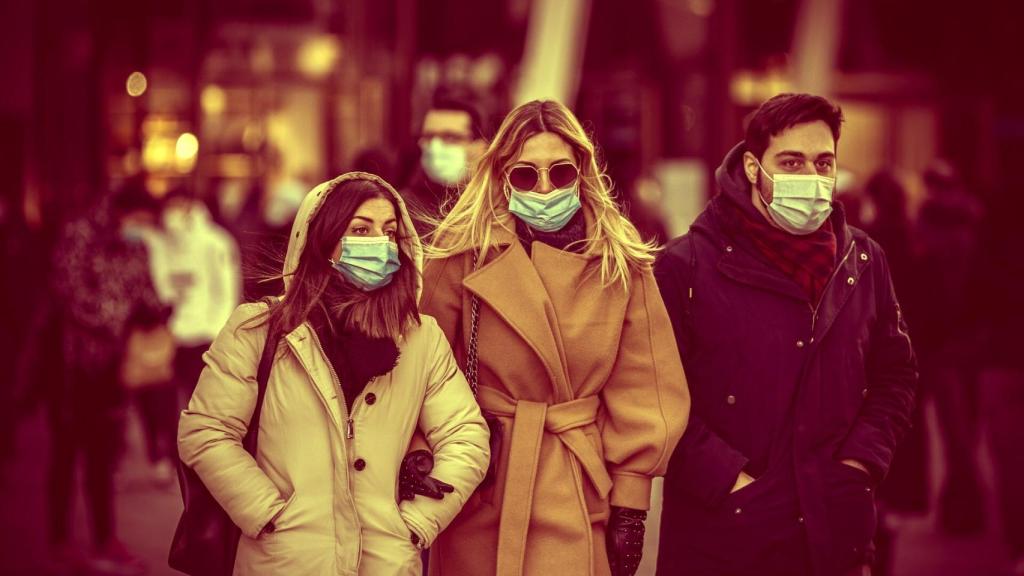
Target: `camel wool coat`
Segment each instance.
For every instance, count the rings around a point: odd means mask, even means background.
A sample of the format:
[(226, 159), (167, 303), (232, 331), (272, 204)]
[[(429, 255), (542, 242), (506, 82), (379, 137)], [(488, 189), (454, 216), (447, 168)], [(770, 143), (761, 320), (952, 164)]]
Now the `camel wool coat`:
[[(481, 413), (441, 331), (432, 317), (421, 316), (421, 324), (407, 329), (397, 342), (401, 357), (392, 371), (371, 380), (351, 406), (347, 406), (335, 373), (320, 344), (316, 331), (306, 322), (283, 336), (273, 363), (264, 400), (255, 459), (241, 446), (257, 397), (256, 372), (268, 332), (267, 322), (251, 321), (267, 309), (264, 303), (244, 304), (235, 311), (204, 357), (206, 364), (190, 403), (180, 418), (178, 442), (181, 459), (194, 470), (242, 532), (234, 568), (234, 575), (333, 576), (413, 576), (421, 573), (420, 551), (410, 537), (417, 534), (420, 548), (428, 546), (454, 517), (484, 476), (489, 456), (488, 432)], [(419, 243), (404, 205), (392, 188), (375, 176), (352, 172), (315, 188), (304, 201), (291, 234), (284, 272), (293, 270), (303, 249), (308, 225), (323, 201), (345, 179), (366, 179), (378, 182), (395, 195), (406, 235), (401, 236), (402, 248), (417, 264), (422, 261)], [(422, 432), (434, 454), (433, 476), (452, 485), (455, 491), (439, 501), (423, 497), (399, 503), (397, 497), (399, 469), (414, 432)]]
[(533, 242), (529, 255), (515, 235), (497, 226), (493, 234), (500, 253), (491, 250), (486, 261), (473, 271), (473, 253), (467, 252), (426, 263), (422, 309), (434, 317), (463, 359), (469, 343), (472, 294), (481, 300), (478, 338), (479, 404), (503, 423), (501, 451), (496, 455), (496, 481), (481, 487), (431, 549), (430, 574), (445, 576), (469, 574), (582, 576), (610, 574), (604, 536), (610, 505), (645, 510), (649, 509), (652, 478), (663, 474), (688, 419), (689, 396), (668, 315), (650, 269), (634, 272), (628, 292), (618, 283), (603, 287), (597, 259)]

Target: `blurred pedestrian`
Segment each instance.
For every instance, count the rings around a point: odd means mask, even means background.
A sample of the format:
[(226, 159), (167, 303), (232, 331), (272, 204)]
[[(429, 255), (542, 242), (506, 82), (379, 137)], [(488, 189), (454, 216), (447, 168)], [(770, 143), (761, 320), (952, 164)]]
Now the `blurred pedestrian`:
[(55, 295), (59, 311), (64, 371), (63, 384), (50, 399), (50, 420), (53, 439), (52, 462), (49, 481), (49, 530), (55, 558), (74, 562), (79, 553), (71, 547), (69, 529), (76, 458), (80, 453), (84, 460), (85, 492), (91, 514), (94, 549), (89, 559), (90, 568), (105, 573), (140, 574), (144, 566), (118, 541), (115, 521), (114, 474), (123, 438), (124, 391), (119, 377), (128, 337), (135, 326), (145, 326), (164, 321), (167, 311), (158, 299), (150, 276), (146, 251), (139, 228), (155, 218), (156, 205), (140, 181), (132, 180), (84, 217), (68, 224), (55, 249), (53, 278)]
[(572, 112), (554, 101), (531, 101), (510, 112), (461, 196), (439, 227), (426, 270), (422, 309), (435, 317), (455, 349), (461, 354), (472, 383), (479, 375), (478, 402), (490, 414), (491, 434), (501, 445), (492, 457), (490, 477), (431, 550), (431, 574), (489, 574), (632, 575), (640, 564), (652, 479), (661, 474), (688, 418), (688, 395), (679, 357), (671, 342), (671, 328), (652, 276), (653, 251), (615, 205), (593, 144)]
[(352, 163), (352, 171), (366, 172), (378, 175), (387, 182), (393, 182), (399, 180), (396, 178), (398, 170), (396, 157), (389, 149), (379, 146), (364, 148), (356, 155)]
[[(863, 224), (864, 229), (884, 250), (892, 278), (895, 293), (903, 308), (909, 332), (917, 334), (914, 320), (916, 316), (915, 305), (921, 290), (927, 290), (928, 273), (919, 273), (913, 238), (914, 224), (909, 215), (908, 197), (904, 186), (894, 169), (881, 169), (870, 177), (864, 187), (863, 196), (869, 203), (865, 212), (871, 215)], [(928, 438), (923, 406), (926, 390), (920, 389), (912, 419), (912, 424), (894, 455), (889, 473), (878, 489), (878, 526), (875, 539), (876, 555), (874, 566), (875, 576), (884, 576), (892, 572), (893, 551), (900, 515), (925, 513), (928, 509)]]
[(486, 147), (486, 134), (481, 113), (473, 102), (467, 97), (438, 92), (424, 116), (417, 140), (420, 150), (420, 166), (402, 192), (421, 236), (427, 234), (458, 198)]
[(1006, 182), (999, 182), (997, 193), (991, 195), (983, 223), (980, 227), (981, 236), (979, 258), (981, 271), (979, 284), (984, 290), (981, 296), (971, 295), (982, 304), (980, 314), (986, 326), (979, 387), (983, 394), (981, 426), (986, 429), (994, 472), (998, 520), (1011, 565), (1010, 574), (1024, 576), (1024, 478), (1024, 356), (1021, 352), (1021, 328), (1024, 324), (1024, 300), (1021, 296), (1020, 284), (1024, 279), (1024, 236), (1020, 231), (1020, 216), (1024, 201)]
[[(236, 574), (420, 574), (419, 549), (427, 547), (450, 522), (482, 479), (489, 457), (486, 425), (436, 321), (419, 313), (421, 246), (403, 202), (391, 186), (372, 174), (348, 173), (318, 186), (307, 195), (293, 224), (283, 271), (285, 291), (281, 299), (238, 306), (210, 348), (199, 383), (180, 422), (179, 444), (182, 461), (192, 467), (242, 532), (235, 563)], [(435, 457), (434, 475), (448, 494), (443, 500), (398, 501), (399, 468), (416, 429), (424, 433)], [(256, 460), (241, 446), (257, 395), (254, 374), (266, 343), (279, 344), (263, 403)]]
[(643, 240), (661, 246), (669, 239), (665, 220), (664, 199), (664, 193), (661, 183), (651, 170), (643, 170), (634, 180), (629, 197), (628, 216), (631, 222), (635, 225)]
[(164, 201), (163, 224), (167, 238), (165, 258), (167, 289), (175, 310), (170, 320), (170, 328), (177, 344), (175, 364), (175, 380), (186, 401), (191, 396), (204, 365), (203, 355), (241, 300), (242, 284), (238, 245), (228, 232), (213, 221), (205, 204), (196, 198), (188, 188), (180, 187), (171, 191)]
[(690, 425), (672, 458), (665, 481), (657, 572), (664, 575), (715, 574), (777, 576), (868, 574), (875, 531), (875, 487), (885, 477), (892, 455), (910, 423), (916, 388), (915, 358), (882, 249), (862, 231), (848, 226), (840, 205), (833, 200), (842, 111), (827, 99), (807, 94), (781, 94), (765, 102), (753, 115), (744, 140), (728, 153), (716, 174), (719, 192), (685, 235), (669, 243), (654, 271), (669, 311), (694, 400)]
[(176, 439), (178, 414), (183, 403), (179, 398), (179, 388), (184, 392), (186, 401), (191, 394), (203, 365), (202, 355), (239, 302), (241, 289), (237, 247), (229, 234), (210, 220), (208, 209), (183, 186), (178, 186), (165, 196), (158, 224), (143, 226), (140, 230), (148, 250), (151, 275), (161, 301), (174, 310), (166, 328), (173, 341), (175, 352), (166, 382), (153, 382), (137, 388), (134, 395), (139, 410), (149, 460), (157, 482), (171, 484), (175, 478), (173, 462), (177, 461)]
[(941, 270), (942, 274), (930, 275), (921, 287), (910, 316), (921, 363), (922, 390), (934, 397), (946, 466), (945, 480), (940, 490), (938, 505), (939, 527), (952, 534), (973, 534), (984, 529), (984, 502), (981, 493), (975, 455), (977, 443), (977, 397), (976, 382), (982, 348), (979, 342), (978, 310), (986, 294), (977, 289), (979, 245), (979, 227), (983, 213), (980, 201), (968, 193), (957, 173), (948, 163), (937, 161), (924, 174), (927, 196), (921, 207), (915, 234), (918, 245), (919, 269), (923, 271)]

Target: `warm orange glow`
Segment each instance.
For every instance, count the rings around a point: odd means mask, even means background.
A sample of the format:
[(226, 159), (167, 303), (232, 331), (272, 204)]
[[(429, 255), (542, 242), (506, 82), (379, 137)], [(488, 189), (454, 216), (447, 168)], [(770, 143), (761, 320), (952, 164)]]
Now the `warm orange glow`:
[(178, 137), (175, 146), (175, 167), (178, 172), (183, 173), (191, 172), (195, 168), (199, 147), (199, 143), (197, 138), (193, 133), (185, 132)]
[(128, 77), (126, 83), (126, 89), (128, 94), (133, 97), (138, 97), (145, 93), (148, 86), (148, 81), (145, 75), (138, 71), (134, 71)]
[(307, 40), (300, 48), (297, 55), (297, 66), (303, 73), (315, 78), (325, 77), (334, 66), (340, 54), (340, 49), (337, 39), (330, 35), (320, 35)]
[(224, 90), (219, 86), (212, 84), (205, 87), (201, 92), (200, 101), (202, 109), (207, 115), (214, 116), (218, 116), (222, 114), (226, 107), (227, 98)]

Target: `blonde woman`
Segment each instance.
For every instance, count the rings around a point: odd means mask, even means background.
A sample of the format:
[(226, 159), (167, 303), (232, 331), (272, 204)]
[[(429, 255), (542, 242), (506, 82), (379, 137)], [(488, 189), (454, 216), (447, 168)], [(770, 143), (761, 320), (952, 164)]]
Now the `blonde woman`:
[[(418, 313), (421, 249), (409, 215), (396, 191), (378, 176), (354, 171), (322, 184), (305, 196), (291, 231), (284, 269), (285, 295), (272, 304), (245, 304), (237, 308), (205, 356), (206, 366), (179, 426), (179, 452), (242, 531), (234, 566), (235, 575), (420, 575), (420, 554), (450, 522), (484, 476), (488, 458), (487, 428), (447, 342), (433, 319)], [(423, 498), (398, 504), (398, 470), (416, 429), (423, 433), (433, 453), (434, 473), (450, 493), (442, 500)], [(258, 396), (255, 375), (269, 331), (279, 342), (263, 401), (255, 459), (242, 445)]]
[(432, 547), (430, 573), (443, 575), (484, 574), (630, 575), (639, 564), (652, 478), (662, 474), (688, 419), (689, 398), (671, 326), (652, 274), (653, 252), (619, 211), (610, 195), (610, 185), (595, 159), (595, 148), (572, 113), (560, 103), (534, 100), (509, 113), (456, 205), (438, 227), (424, 275), (423, 311), (434, 316), (465, 364), (471, 387), (478, 381), (478, 403), (501, 424), (492, 426), (492, 435), (501, 434), (500, 450), (492, 456), (490, 474), (446, 532)]

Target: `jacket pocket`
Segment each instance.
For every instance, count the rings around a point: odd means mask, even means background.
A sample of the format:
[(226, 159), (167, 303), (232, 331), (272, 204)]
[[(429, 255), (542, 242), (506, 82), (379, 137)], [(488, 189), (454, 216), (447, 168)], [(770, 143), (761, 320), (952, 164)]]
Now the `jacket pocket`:
[(286, 499), (284, 507), (269, 520), (268, 524), (260, 535), (259, 539), (270, 537), (283, 530), (286, 530), (292, 527), (292, 514), (290, 514), (293, 508), (293, 504), (296, 498), (297, 493), (293, 491), (291, 495)]
[(876, 528), (877, 517), (873, 481), (867, 473), (837, 461), (827, 464), (826, 497), (830, 537), (833, 547), (831, 557), (835, 559), (837, 569), (844, 569), (860, 564), (871, 561), (873, 553), (873, 539)]

